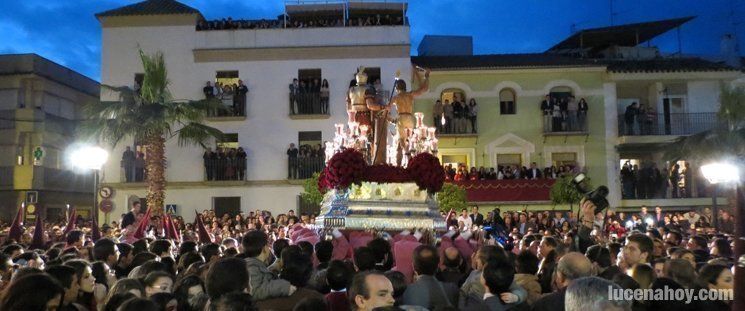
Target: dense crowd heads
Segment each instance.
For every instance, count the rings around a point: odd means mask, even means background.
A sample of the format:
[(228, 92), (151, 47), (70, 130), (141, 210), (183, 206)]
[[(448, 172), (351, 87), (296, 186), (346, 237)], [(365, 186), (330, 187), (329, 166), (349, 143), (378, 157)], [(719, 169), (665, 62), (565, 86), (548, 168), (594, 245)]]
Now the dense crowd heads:
[(315, 145), (303, 144), (298, 148), (294, 143), (291, 143), (286, 152), (288, 159), (288, 179), (306, 179), (312, 177), (313, 173), (316, 173), (322, 171), (325, 165), (325, 145), (320, 143)]
[(215, 99), (219, 101), (222, 106), (218, 109), (213, 109), (209, 111), (209, 115), (221, 117), (228, 116), (245, 116), (246, 110), (246, 98), (249, 91), (247, 87), (242, 80), (238, 80), (237, 83), (231, 84), (228, 83), (214, 82), (214, 84), (208, 80), (203, 88), (203, 93), (206, 99)]
[(212, 21), (202, 20), (197, 23), (196, 30), (200, 31), (213, 30), (263, 29), (296, 28), (344, 27), (377, 26), (397, 26), (406, 24), (403, 15), (376, 14), (374, 15), (361, 15), (348, 18), (346, 25), (342, 18), (338, 17), (324, 17), (320, 16), (294, 20), (289, 17), (286, 18), (281, 16), (277, 19), (245, 20), (234, 20), (230, 17)]
[(329, 99), (330, 93), (329, 84), (326, 79), (312, 78), (314, 79), (299, 79), (295, 78), (289, 86), (290, 112), (291, 115), (300, 114), (329, 114)]
[(235, 148), (219, 147), (214, 151), (208, 147), (203, 154), (203, 163), (205, 171), (206, 181), (246, 180), (246, 164), (247, 154), (242, 147)]
[(555, 96), (549, 93), (540, 104), (540, 108), (543, 118), (544, 132), (587, 132), (587, 115), (589, 107), (585, 99), (581, 97), (578, 101), (573, 95), (563, 96)]
[(467, 101), (459, 96), (455, 96), (451, 103), (449, 99), (441, 100), (436, 100), (433, 107), (433, 123), (436, 128), (438, 133), (445, 134), (474, 134), (478, 132), (477, 123), (477, 119), (479, 107), (474, 97)]
[(514, 165), (500, 165), (496, 168), (475, 167), (469, 168), (462, 164), (455, 167), (451, 164), (447, 164), (443, 167), (446, 173), (445, 179), (449, 181), (501, 180), (525, 179), (529, 180), (544, 179), (558, 179), (574, 175), (581, 172), (579, 167), (575, 165), (561, 165), (542, 168), (538, 168), (536, 163), (532, 162), (529, 167)]
[(661, 170), (655, 162), (642, 162), (641, 165), (625, 162), (620, 171), (622, 190), (622, 198), (627, 199), (677, 198), (707, 197), (707, 182), (702, 174), (688, 162), (681, 164), (675, 163), (670, 167), (664, 166)]
[(35, 228), (28, 228), (19, 241), (5, 237), (0, 252), (0, 310), (221, 310), (561, 310), (605, 311), (613, 310), (729, 310), (728, 301), (693, 301), (690, 305), (677, 301), (610, 300), (607, 289), (670, 288), (732, 290), (733, 240), (729, 235), (706, 230), (711, 212), (685, 212), (678, 224), (663, 220), (677, 214), (659, 209), (650, 215), (645, 208), (628, 218), (634, 223), (623, 231), (613, 227), (627, 219), (620, 213), (594, 214), (595, 206), (586, 200), (576, 212), (500, 212), (499, 208), (482, 215), (477, 206), (445, 216), (449, 225), (447, 233), (413, 229), (400, 232), (324, 230), (315, 226), (315, 216), (290, 212), (274, 216), (266, 211), (220, 216), (209, 210), (199, 213), (195, 225), (173, 216), (173, 224), (181, 237), (167, 239), (158, 216), (152, 216), (149, 227), (139, 226), (145, 214), (138, 202), (116, 223), (103, 229), (94, 242), (89, 225), (81, 221), (75, 229), (59, 228), (64, 234), (47, 230), (45, 242), (38, 245), (28, 237)]

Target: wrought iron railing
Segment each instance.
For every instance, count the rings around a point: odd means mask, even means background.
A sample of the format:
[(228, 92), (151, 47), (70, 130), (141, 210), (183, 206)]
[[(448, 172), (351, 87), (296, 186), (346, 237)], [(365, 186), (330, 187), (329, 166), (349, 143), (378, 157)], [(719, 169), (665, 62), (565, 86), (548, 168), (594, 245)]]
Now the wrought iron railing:
[(297, 157), (288, 157), (288, 179), (306, 179), (311, 177), (315, 173), (320, 172), (324, 169), (325, 165), (325, 161), (324, 157), (307, 157), (303, 158)]
[(303, 92), (295, 93), (291, 92), (289, 95), (289, 101), (290, 115), (306, 115), (329, 114), (329, 102), (328, 97), (322, 97), (320, 92)]
[(618, 132), (619, 136), (670, 135), (690, 135), (716, 128), (721, 125), (718, 121), (717, 114), (712, 111), (707, 113), (680, 113), (658, 114), (637, 114), (627, 119), (625, 115), (619, 115), (618, 120)]

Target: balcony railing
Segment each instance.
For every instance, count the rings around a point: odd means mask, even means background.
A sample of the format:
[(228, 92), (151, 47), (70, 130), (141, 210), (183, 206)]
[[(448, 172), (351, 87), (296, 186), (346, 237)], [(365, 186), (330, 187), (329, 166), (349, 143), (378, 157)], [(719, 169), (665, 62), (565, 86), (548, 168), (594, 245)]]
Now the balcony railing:
[(587, 117), (586, 113), (574, 113), (567, 111), (563, 111), (559, 114), (546, 114), (542, 115), (543, 121), (543, 128), (544, 134), (585, 134), (588, 132), (587, 123)]
[(658, 114), (641, 114), (637, 115), (632, 119), (627, 120), (625, 115), (619, 115), (618, 122), (619, 136), (661, 135), (690, 135), (715, 128), (720, 125), (716, 113), (680, 113)]
[(246, 165), (247, 163), (245, 158), (227, 157), (219, 157), (212, 159), (208, 159), (204, 161), (205, 177), (205, 181), (241, 181), (246, 179)]
[(322, 157), (308, 157), (304, 158), (294, 157), (289, 157), (288, 160), (288, 179), (306, 179), (311, 177), (315, 173), (320, 172), (324, 169), (325, 165), (325, 159)]
[(243, 95), (237, 95), (217, 97), (216, 99), (220, 102), (221, 106), (220, 109), (216, 109), (208, 111), (208, 117), (212, 118), (231, 117), (246, 117), (246, 94)]
[(320, 93), (316, 92), (300, 93), (291, 93), (289, 95), (290, 115), (325, 115), (329, 114), (328, 105), (329, 107), (329, 102), (328, 97), (322, 97)]

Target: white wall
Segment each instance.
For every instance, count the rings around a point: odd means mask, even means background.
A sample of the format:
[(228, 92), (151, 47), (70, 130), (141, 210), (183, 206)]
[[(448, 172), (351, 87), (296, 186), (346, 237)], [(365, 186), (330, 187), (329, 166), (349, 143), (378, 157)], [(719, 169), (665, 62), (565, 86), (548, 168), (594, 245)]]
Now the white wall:
[[(247, 180), (284, 180), (287, 176), (287, 158), (285, 152), (289, 143), (297, 143), (298, 131), (322, 131), (324, 140), (332, 140), (334, 123), (346, 122), (345, 95), (350, 81), (359, 66), (380, 67), (383, 86), (391, 90), (395, 72), (400, 69), (402, 78), (409, 82), (411, 75), (410, 57), (390, 58), (326, 60), (307, 60), (194, 63), (193, 50), (209, 38), (211, 46), (246, 44), (249, 39), (266, 44), (278, 44), (295, 40), (307, 46), (315, 39), (320, 43), (337, 41), (338, 28), (299, 30), (241, 31), (222, 31), (196, 32), (193, 26), (170, 26), (164, 27), (103, 28), (102, 67), (102, 84), (132, 86), (135, 73), (143, 72), (138, 52), (138, 46), (147, 53), (164, 52), (170, 80), (170, 91), (175, 99), (203, 99), (202, 88), (206, 81), (214, 81), (216, 71), (236, 70), (249, 89), (247, 100), (247, 119), (239, 121), (221, 121), (208, 123), (226, 133), (238, 133), (240, 145), (247, 151)], [(295, 197), (301, 190), (300, 186), (277, 188), (256, 187), (230, 188), (217, 187), (194, 190), (168, 190), (166, 204), (178, 204), (184, 210), (211, 208), (211, 197), (230, 193), (244, 195), (243, 207), (285, 211), (295, 207)], [(321, 68), (323, 77), (330, 83), (330, 118), (318, 120), (293, 120), (289, 118), (289, 85), (300, 69)], [(204, 180), (201, 147), (178, 147), (175, 139), (167, 142), (166, 149), (167, 164), (166, 177), (168, 181), (197, 182)], [(368, 27), (355, 32), (342, 32), (341, 41), (363, 45), (383, 43), (383, 39), (408, 42), (408, 27)], [(119, 144), (111, 153), (111, 158), (105, 167), (104, 182), (117, 183), (122, 180), (120, 165), (121, 155), (126, 145), (133, 145), (131, 138)], [(363, 42), (357, 34), (370, 32), (372, 42)], [(216, 38), (230, 33), (241, 38)], [(117, 208), (126, 207), (126, 201), (117, 202)], [(102, 93), (102, 99), (110, 99), (110, 95)]]
[(687, 83), (687, 112), (691, 113), (710, 112), (717, 112), (719, 108), (720, 81), (691, 81)]
[(341, 27), (319, 28), (296, 28), (278, 29), (203, 31), (196, 32), (195, 39), (195, 48), (201, 49), (222, 48), (250, 48), (283, 47), (328, 46), (382, 45), (395, 44), (409, 44), (409, 26), (376, 26), (374, 27)]

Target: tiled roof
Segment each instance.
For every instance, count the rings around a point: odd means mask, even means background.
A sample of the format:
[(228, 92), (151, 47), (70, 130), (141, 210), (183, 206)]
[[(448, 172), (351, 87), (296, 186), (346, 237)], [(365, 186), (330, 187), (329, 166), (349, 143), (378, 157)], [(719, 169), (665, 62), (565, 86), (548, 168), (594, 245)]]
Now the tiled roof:
[(446, 56), (415, 56), (411, 58), (412, 63), (419, 66), (429, 68), (434, 70), (455, 69), (496, 69), (519, 68), (540, 68), (563, 67), (580, 67), (603, 66), (603, 64), (595, 60), (591, 60), (568, 57), (554, 54), (538, 53), (532, 54), (502, 54), (480, 55)]
[(167, 15), (190, 14), (201, 14), (198, 10), (174, 0), (149, 0), (140, 2), (110, 10), (96, 14), (96, 17), (124, 16), (143, 15)]
[(713, 62), (698, 58), (659, 58), (661, 59), (641, 60), (631, 60), (608, 62), (608, 72), (625, 73), (642, 73), (665, 72), (690, 72), (713, 71), (734, 71), (738, 70), (723, 63)]

